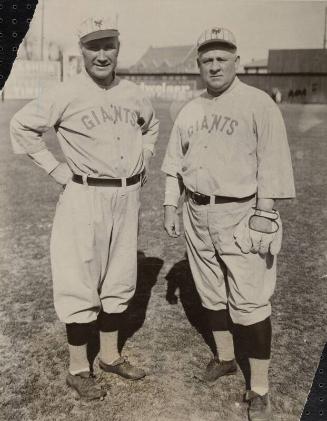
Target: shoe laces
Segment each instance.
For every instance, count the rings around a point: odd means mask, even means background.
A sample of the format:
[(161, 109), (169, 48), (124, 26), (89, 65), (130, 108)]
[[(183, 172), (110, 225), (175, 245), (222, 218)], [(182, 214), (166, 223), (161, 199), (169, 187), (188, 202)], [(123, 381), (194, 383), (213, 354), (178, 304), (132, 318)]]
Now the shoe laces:
[(122, 359), (122, 364), (124, 364), (124, 365), (129, 367), (133, 367), (131, 363), (129, 362), (127, 357), (125, 356), (121, 357)]
[(119, 358), (111, 363), (112, 366), (115, 366), (127, 363), (128, 365), (129, 363), (127, 357), (123, 356), (120, 356)]
[(267, 403), (266, 396), (268, 395), (264, 395), (262, 396), (254, 392), (250, 391), (247, 397), (248, 402), (249, 401), (252, 410), (253, 409), (261, 409), (265, 407), (266, 407)]

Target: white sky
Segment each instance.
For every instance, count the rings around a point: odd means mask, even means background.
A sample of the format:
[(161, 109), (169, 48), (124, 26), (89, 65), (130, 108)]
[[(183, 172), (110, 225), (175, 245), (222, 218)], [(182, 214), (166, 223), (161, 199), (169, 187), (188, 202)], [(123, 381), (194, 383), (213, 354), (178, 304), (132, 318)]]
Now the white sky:
[(126, 66), (135, 63), (149, 46), (192, 45), (204, 29), (213, 26), (224, 26), (233, 31), (237, 39), (241, 62), (244, 64), (252, 59), (267, 58), (269, 49), (278, 48), (322, 48), (324, 29), (324, 11), (327, 6), (327, 1), (244, 0), (40, 0), (31, 25), (29, 36), (40, 39), (41, 29), (41, 5), (44, 1), (45, 38), (56, 42), (63, 46), (65, 50), (77, 49), (76, 29), (79, 22), (88, 16), (118, 15), (118, 24), (121, 36), (120, 66)]

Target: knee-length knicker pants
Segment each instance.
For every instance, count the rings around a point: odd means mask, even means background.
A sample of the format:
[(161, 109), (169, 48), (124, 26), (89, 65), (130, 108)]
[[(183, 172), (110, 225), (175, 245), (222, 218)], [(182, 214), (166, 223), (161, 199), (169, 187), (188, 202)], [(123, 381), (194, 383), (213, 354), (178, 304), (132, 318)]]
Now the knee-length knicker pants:
[(183, 211), (183, 220), (189, 261), (194, 281), (204, 307), (213, 310), (220, 310), (228, 308), (232, 321), (245, 326), (257, 323), (269, 317), (271, 313), (270, 299), (274, 291), (276, 282), (276, 258), (269, 254), (265, 256), (251, 253), (244, 254), (236, 244), (233, 235), (237, 225), (255, 203), (255, 199), (243, 202), (233, 202), (203, 205), (197, 204), (189, 197), (184, 204)]
[(138, 221), (140, 202), (140, 183), (125, 187), (91, 186), (76, 183), (71, 180), (59, 199), (53, 224), (50, 249), (53, 280), (54, 303), (59, 319), (65, 323), (88, 323), (96, 319), (101, 309), (107, 313), (122, 313), (135, 293), (137, 272), (137, 245)]

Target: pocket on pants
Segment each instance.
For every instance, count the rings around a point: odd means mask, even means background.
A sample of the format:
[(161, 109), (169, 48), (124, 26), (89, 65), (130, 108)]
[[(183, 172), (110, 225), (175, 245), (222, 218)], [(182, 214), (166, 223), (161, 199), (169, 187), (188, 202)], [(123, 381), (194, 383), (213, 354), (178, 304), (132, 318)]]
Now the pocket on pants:
[(232, 253), (235, 249), (236, 245), (234, 237), (234, 233), (237, 227), (241, 220), (242, 220), (249, 210), (249, 206), (243, 204), (238, 207), (231, 209), (226, 209), (226, 212), (216, 213), (211, 213), (210, 217), (209, 226), (210, 235), (216, 249), (220, 254), (225, 253)]

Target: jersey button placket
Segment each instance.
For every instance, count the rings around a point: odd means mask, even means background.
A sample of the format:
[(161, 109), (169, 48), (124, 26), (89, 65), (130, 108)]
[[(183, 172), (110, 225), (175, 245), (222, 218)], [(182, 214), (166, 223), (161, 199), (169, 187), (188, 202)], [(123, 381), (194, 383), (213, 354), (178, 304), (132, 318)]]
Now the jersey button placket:
[(122, 176), (125, 176), (126, 178), (127, 172), (128, 161), (127, 156), (127, 152), (125, 149), (124, 144), (125, 143), (121, 142), (121, 138), (118, 135), (117, 139), (117, 143), (118, 141), (120, 147), (119, 149), (120, 165), (122, 172)]
[(122, 151), (121, 144), (120, 140), (121, 140), (120, 136), (117, 136), (116, 139), (118, 150), (118, 155), (120, 159), (120, 165), (121, 169), (125, 170), (124, 169), (124, 164), (123, 159), (124, 161), (124, 156)]
[(196, 180), (195, 191), (198, 192), (199, 186), (199, 176), (201, 180), (203, 167), (201, 163), (200, 164), (196, 172)]
[(199, 180), (202, 181), (201, 186), (203, 183), (203, 179), (204, 175), (203, 168), (204, 164), (203, 163), (207, 161), (207, 157), (206, 159), (208, 145), (206, 144), (204, 144), (200, 150), (199, 159), (199, 165), (198, 170), (196, 174), (196, 189), (198, 192), (199, 186)]
[(126, 172), (125, 163), (126, 165), (124, 155), (121, 154), (120, 157), (120, 161), (121, 165), (120, 166), (122, 171), (122, 175), (124, 176)]
[(119, 177), (123, 175), (124, 173), (124, 154), (122, 150), (122, 148), (121, 137), (116, 135), (115, 138), (116, 144), (117, 158), (119, 159), (118, 164), (120, 175)]

